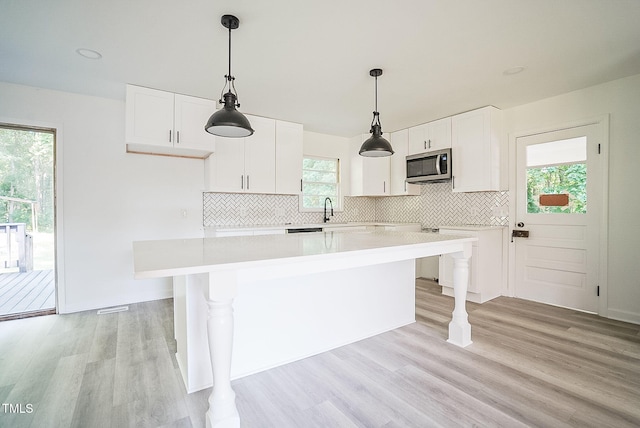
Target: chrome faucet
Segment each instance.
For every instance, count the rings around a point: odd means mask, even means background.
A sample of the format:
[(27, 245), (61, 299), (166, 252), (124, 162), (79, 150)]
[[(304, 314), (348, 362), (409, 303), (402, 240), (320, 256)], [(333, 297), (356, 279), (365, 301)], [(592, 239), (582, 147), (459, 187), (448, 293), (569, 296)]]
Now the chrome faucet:
[(330, 216), (334, 216), (333, 207), (331, 199), (328, 197), (326, 197), (324, 203), (324, 215), (323, 222), (325, 223), (329, 221), (330, 219), (331, 218), (327, 216), (327, 200), (329, 203), (331, 208), (330, 209)]

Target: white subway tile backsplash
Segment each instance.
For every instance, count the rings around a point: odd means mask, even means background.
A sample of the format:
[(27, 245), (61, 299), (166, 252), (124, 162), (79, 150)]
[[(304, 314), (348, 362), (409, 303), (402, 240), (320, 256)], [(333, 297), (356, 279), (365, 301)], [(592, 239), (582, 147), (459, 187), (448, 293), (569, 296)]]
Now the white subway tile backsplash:
[[(332, 222), (372, 221), (387, 222), (419, 222), (425, 227), (435, 227), (445, 224), (457, 224), (508, 225), (508, 216), (495, 216), (508, 213), (509, 192), (452, 193), (450, 183), (430, 183), (422, 186), (421, 196), (373, 197), (344, 197), (344, 211), (335, 213)], [(297, 195), (277, 195), (221, 193), (203, 193), (203, 226), (253, 225), (267, 225), (289, 223), (297, 224), (322, 222), (322, 213), (298, 212), (299, 203)]]

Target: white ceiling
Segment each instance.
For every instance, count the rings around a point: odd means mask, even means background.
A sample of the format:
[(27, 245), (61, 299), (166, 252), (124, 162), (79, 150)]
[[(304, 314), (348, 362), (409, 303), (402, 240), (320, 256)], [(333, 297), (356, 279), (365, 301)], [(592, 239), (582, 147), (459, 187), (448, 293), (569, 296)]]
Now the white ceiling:
[[(232, 66), (242, 112), (303, 123), (307, 130), (348, 137), (368, 132), (374, 106), (374, 79), (368, 75), (371, 68), (382, 68), (384, 73), (378, 80), (378, 108), (385, 133), (490, 104), (503, 109), (623, 77), (640, 73), (640, 0), (327, 0), (317, 1), (285, 0), (109, 0), (0, 0), (0, 81), (120, 99), (124, 99), (124, 83), (129, 83), (218, 100), (227, 70), (227, 31), (219, 22), (223, 14), (235, 14), (240, 20), (240, 28), (232, 32), (233, 54)], [(103, 54), (100, 60), (87, 60), (74, 52), (79, 48), (93, 49)], [(518, 66), (526, 67), (522, 73), (506, 76), (503, 71)]]

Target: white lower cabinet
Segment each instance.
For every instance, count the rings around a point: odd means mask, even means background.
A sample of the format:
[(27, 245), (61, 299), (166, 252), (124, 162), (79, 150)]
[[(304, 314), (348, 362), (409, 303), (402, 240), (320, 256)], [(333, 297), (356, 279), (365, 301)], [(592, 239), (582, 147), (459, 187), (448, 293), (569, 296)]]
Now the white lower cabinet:
[[(489, 227), (476, 230), (448, 228), (441, 227), (439, 233), (450, 235), (471, 236), (479, 238), (473, 244), (469, 275), (469, 282), (467, 296), (467, 300), (477, 303), (483, 303), (501, 295), (503, 280), (503, 265), (502, 260), (503, 256), (504, 228), (500, 227)], [(439, 257), (439, 283), (442, 287), (442, 293), (453, 297), (453, 258), (447, 254)]]
[(431, 280), (438, 280), (439, 274), (439, 264), (440, 256), (431, 256), (433, 257), (428, 257), (416, 259), (416, 278), (423, 278)]

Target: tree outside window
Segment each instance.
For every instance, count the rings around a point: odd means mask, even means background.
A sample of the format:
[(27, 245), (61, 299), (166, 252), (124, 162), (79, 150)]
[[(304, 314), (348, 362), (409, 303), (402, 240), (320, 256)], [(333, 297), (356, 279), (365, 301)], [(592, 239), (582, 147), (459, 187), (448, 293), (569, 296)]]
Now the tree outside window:
[(314, 157), (304, 157), (303, 162), (301, 206), (301, 210), (306, 211), (319, 211), (323, 209), (325, 200), (328, 196), (336, 209), (340, 209), (340, 201), (339, 160), (326, 158)]

